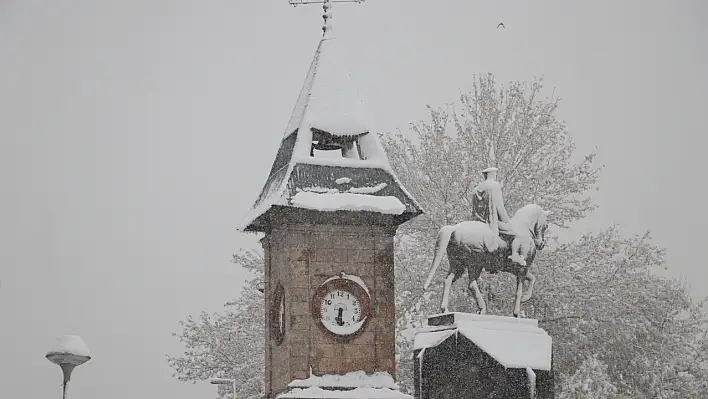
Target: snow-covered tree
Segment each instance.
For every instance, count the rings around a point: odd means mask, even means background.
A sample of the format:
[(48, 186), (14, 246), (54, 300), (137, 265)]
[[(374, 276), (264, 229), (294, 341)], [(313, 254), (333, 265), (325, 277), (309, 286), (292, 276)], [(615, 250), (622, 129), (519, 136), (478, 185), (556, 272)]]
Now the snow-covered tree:
[(595, 355), (586, 358), (572, 376), (563, 380), (562, 385), (560, 399), (605, 399), (614, 397), (617, 393), (617, 388), (613, 385), (607, 372), (607, 366)]
[(264, 260), (260, 251), (242, 250), (233, 256), (233, 262), (250, 272), (252, 277), (248, 279), (239, 297), (226, 305), (227, 310), (222, 313), (202, 313), (196, 319), (191, 316), (180, 322), (182, 330), (179, 334), (172, 334), (184, 344), (186, 351), (180, 356), (168, 356), (168, 363), (174, 370), (174, 376), (180, 380), (194, 382), (208, 380), (212, 378), (235, 378), (238, 391), (233, 397), (231, 385), (218, 385), (218, 398), (262, 398), (264, 394), (263, 378), (264, 372), (264, 342), (265, 338), (264, 299), (262, 293), (257, 290), (262, 278), (264, 267)]
[[(395, 264), (396, 282), (398, 378), (405, 391), (412, 392), (412, 331), (425, 323), (427, 315), (438, 312), (446, 264), (441, 265), (430, 292), (421, 289), (431, 263), (434, 239), (440, 226), (470, 219), (470, 189), (481, 180), (481, 169), (497, 165), (507, 208), (511, 214), (525, 204), (533, 202), (553, 211), (551, 220), (557, 233), (594, 209), (589, 196), (597, 188), (599, 168), (594, 165), (594, 153), (578, 157), (566, 126), (554, 116), (561, 101), (557, 98), (543, 98), (543, 80), (530, 83), (513, 82), (503, 88), (489, 74), (476, 77), (471, 91), (461, 94), (458, 103), (430, 108), (430, 120), (411, 124), (409, 131), (382, 137), (382, 143), (399, 178), (427, 213), (400, 227), (396, 240)], [(555, 372), (573, 382), (599, 373), (620, 395), (631, 397), (691, 397), (697, 393), (708, 395), (708, 358), (705, 341), (707, 326), (703, 305), (694, 303), (683, 285), (652, 274), (655, 269), (665, 267), (664, 250), (653, 245), (648, 234), (623, 238), (616, 226), (612, 226), (569, 243), (552, 242), (535, 261), (532, 269), (538, 278), (533, 297), (524, 308), (527, 317), (537, 318), (554, 339)], [(258, 292), (245, 290), (240, 307), (223, 318), (237, 319), (240, 326), (250, 321), (253, 335), (242, 335), (231, 351), (220, 344), (230, 327), (221, 321), (222, 333), (213, 327), (219, 316), (185, 323), (180, 337), (189, 350), (183, 357), (169, 359), (180, 379), (191, 381), (229, 375), (229, 368), (236, 363), (261, 385), (263, 364), (263, 303), (250, 297)], [(491, 275), (483, 273), (479, 283), (491, 314), (511, 314), (515, 284), (513, 276), (502, 273)], [(452, 287), (451, 306), (459, 311), (477, 311), (462, 282)], [(235, 256), (235, 261), (261, 277), (263, 260), (256, 253), (243, 252)], [(250, 356), (237, 357), (233, 352), (244, 353), (251, 349)], [(254, 391), (245, 391), (236, 395), (246, 397)], [(558, 394), (567, 384), (557, 384)]]

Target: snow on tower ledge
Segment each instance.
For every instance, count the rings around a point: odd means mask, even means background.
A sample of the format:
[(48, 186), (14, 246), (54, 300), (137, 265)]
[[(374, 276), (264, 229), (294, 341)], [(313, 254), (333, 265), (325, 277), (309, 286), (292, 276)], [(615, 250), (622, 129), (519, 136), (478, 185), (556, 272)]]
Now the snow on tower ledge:
[[(319, 43), (285, 132), (281, 145), (268, 178), (255, 204), (239, 227), (241, 231), (266, 232), (271, 226), (271, 210), (275, 207), (287, 207), (327, 212), (338, 211), (362, 211), (394, 216), (399, 224), (424, 212), (419, 204), (401, 184), (391, 168), (385, 151), (371, 125), (370, 119), (349, 74), (335, 38), (326, 35)], [(340, 158), (320, 158), (312, 156), (313, 132), (331, 137), (356, 141), (356, 150)]]
[(304, 398), (313, 399), (317, 398), (344, 399), (412, 399), (412, 396), (399, 392), (399, 386), (395, 382), (391, 375), (385, 372), (379, 372), (369, 375), (362, 371), (358, 371), (340, 375), (330, 375), (316, 376), (311, 374), (309, 378), (302, 380), (294, 380), (288, 386), (289, 391), (277, 396), (278, 399), (293, 398)]

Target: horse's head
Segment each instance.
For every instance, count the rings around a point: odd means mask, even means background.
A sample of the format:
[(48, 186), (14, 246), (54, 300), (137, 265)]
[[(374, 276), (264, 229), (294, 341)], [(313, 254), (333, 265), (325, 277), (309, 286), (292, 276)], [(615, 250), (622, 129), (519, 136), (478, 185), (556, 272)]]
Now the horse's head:
[(533, 230), (533, 238), (536, 249), (539, 251), (543, 250), (547, 242), (547, 239), (545, 235), (548, 227), (548, 217), (551, 213), (551, 211), (545, 211), (541, 209), (537, 220), (534, 225)]

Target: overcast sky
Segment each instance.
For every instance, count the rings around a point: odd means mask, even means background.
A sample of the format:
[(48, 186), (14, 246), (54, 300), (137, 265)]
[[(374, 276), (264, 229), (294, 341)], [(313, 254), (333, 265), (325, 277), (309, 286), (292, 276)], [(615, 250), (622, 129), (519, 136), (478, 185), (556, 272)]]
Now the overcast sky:
[[(180, 344), (171, 335), (185, 315), (218, 310), (238, 292), (244, 274), (230, 263), (230, 255), (241, 246), (253, 246), (257, 239), (234, 230), (262, 187), (321, 34), (321, 6), (288, 7), (287, 0), (150, 0), (78, 1), (0, 0), (0, 376), (0, 398), (49, 398), (60, 394), (60, 370), (44, 358), (45, 349), (61, 334), (81, 334), (95, 358), (74, 372), (73, 399), (166, 398), (179, 399), (212, 397), (215, 386), (173, 381), (164, 354), (180, 352)], [(605, 227), (616, 221), (627, 235), (652, 229), (656, 243), (669, 249), (670, 274), (692, 281), (696, 295), (708, 295), (708, 269), (703, 252), (706, 233), (706, 107), (708, 103), (708, 32), (708, 4), (704, 1), (571, 1), (369, 0), (364, 4), (334, 6), (335, 28), (359, 87), (381, 131), (390, 131), (427, 116), (425, 106), (456, 100), (459, 89), (471, 86), (473, 73), (493, 72), (500, 82), (543, 76), (564, 100), (558, 116), (567, 121), (581, 156), (596, 149), (599, 162), (607, 165), (595, 201), (602, 207), (572, 232)], [(502, 19), (507, 29), (494, 29)]]

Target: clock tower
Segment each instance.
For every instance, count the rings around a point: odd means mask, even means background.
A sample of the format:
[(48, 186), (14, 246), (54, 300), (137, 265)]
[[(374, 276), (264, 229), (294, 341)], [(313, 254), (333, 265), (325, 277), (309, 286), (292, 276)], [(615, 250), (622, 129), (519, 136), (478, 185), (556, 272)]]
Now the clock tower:
[(331, 1), (324, 0), (324, 35), (318, 45), (265, 185), (242, 226), (242, 231), (266, 233), (261, 242), (265, 252), (265, 297), (266, 321), (265, 386), (267, 398), (316, 398), (339, 397), (346, 390), (348, 397), (402, 397), (410, 397), (397, 391), (395, 376), (394, 236), (399, 225), (422, 213), (420, 206), (396, 178), (342, 59), (339, 46), (331, 31)]

